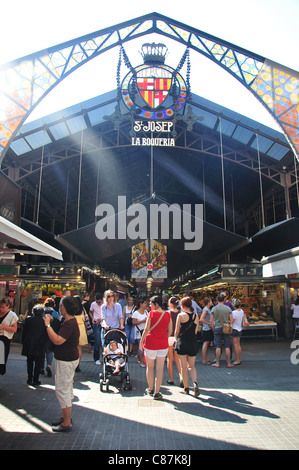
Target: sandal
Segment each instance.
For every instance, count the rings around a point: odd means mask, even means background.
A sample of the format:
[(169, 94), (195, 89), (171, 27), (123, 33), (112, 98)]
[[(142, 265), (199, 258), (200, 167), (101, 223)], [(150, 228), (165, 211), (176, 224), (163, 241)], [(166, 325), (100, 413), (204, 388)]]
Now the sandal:
[(167, 383), (170, 385), (174, 385), (174, 382), (169, 380), (167, 380)]
[(163, 399), (163, 395), (159, 392), (157, 394), (156, 392), (153, 396), (154, 400), (159, 400)]

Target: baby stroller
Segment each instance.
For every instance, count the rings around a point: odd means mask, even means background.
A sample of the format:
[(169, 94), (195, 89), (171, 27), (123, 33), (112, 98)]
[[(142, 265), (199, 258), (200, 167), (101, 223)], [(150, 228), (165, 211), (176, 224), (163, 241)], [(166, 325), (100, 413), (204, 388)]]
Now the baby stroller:
[(116, 341), (118, 344), (118, 348), (122, 350), (122, 354), (117, 357), (123, 358), (124, 361), (120, 368), (120, 371), (114, 374), (114, 367), (109, 364), (109, 355), (103, 354), (103, 373), (100, 374), (99, 379), (101, 393), (106, 386), (106, 391), (109, 392), (109, 385), (111, 377), (120, 377), (120, 381), (122, 384), (124, 390), (131, 390), (132, 388), (128, 367), (127, 342), (127, 338), (124, 332), (120, 330), (116, 329), (111, 329), (105, 334), (104, 339), (104, 349), (109, 345), (111, 341)]

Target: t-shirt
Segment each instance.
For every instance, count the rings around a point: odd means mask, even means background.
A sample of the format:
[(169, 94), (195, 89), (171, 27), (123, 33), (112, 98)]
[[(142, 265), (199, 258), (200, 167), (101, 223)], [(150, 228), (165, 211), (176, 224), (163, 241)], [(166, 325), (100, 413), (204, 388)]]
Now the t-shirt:
[(224, 324), (225, 324), (229, 323), (230, 319), (230, 315), (232, 314), (232, 310), (227, 306), (222, 304), (218, 304), (218, 305), (213, 307), (211, 311), (211, 315), (214, 315), (214, 322), (215, 328), (222, 328), (222, 324), (219, 318), (217, 310), (218, 309), (220, 317), (223, 323)]
[(151, 318), (151, 328), (156, 324), (162, 314), (163, 317), (155, 328), (147, 334), (144, 346), (146, 349), (153, 350), (168, 349), (168, 335), (167, 330), (170, 319), (170, 311), (165, 311), (163, 316), (163, 312), (159, 312), (154, 310), (149, 312), (149, 318)]
[(241, 332), (243, 328), (243, 322), (244, 312), (241, 308), (240, 310), (234, 310), (232, 313), (233, 318), (234, 320), (233, 325), (233, 329), (234, 329)]
[[(18, 317), (15, 312), (14, 312), (10, 310), (7, 314), (0, 318), (0, 323), (7, 326), (12, 326), (18, 321)], [(11, 340), (14, 334), (14, 333), (11, 332), (3, 329), (0, 330), (0, 333), (1, 337), (2, 335), (6, 337), (10, 340)]]
[[(208, 307), (204, 307), (202, 313), (206, 312), (204, 319), (206, 321), (210, 323), (210, 320), (211, 312)], [(211, 330), (211, 328), (208, 324), (204, 323), (202, 323), (202, 329), (203, 331), (207, 331)]]
[(137, 309), (133, 314), (132, 317), (138, 321), (140, 321), (144, 320), (145, 321), (141, 323), (136, 326), (135, 335), (136, 339), (140, 339), (141, 338), (141, 334), (140, 331), (144, 330), (146, 322), (147, 317), (148, 315), (148, 311), (147, 313), (146, 309), (142, 315)]
[(104, 351), (105, 355), (108, 355), (112, 357), (110, 358), (115, 358), (120, 355), (119, 354), (119, 353), (123, 354), (123, 348), (119, 343), (118, 346), (114, 351), (111, 350), (109, 345), (106, 347)]
[(293, 313), (292, 317), (295, 318), (299, 318), (299, 305), (292, 304), (291, 309), (293, 312)]
[(89, 310), (89, 314), (92, 319), (92, 311), (93, 313), (93, 320), (96, 324), (97, 320), (101, 320), (101, 305), (99, 305), (95, 300), (91, 305)]
[(54, 355), (55, 359), (68, 362), (73, 361), (79, 358), (79, 352), (78, 347), (80, 334), (78, 324), (76, 318), (71, 319), (66, 321), (64, 319), (59, 330), (57, 334), (67, 340), (63, 344), (59, 345), (55, 345)]

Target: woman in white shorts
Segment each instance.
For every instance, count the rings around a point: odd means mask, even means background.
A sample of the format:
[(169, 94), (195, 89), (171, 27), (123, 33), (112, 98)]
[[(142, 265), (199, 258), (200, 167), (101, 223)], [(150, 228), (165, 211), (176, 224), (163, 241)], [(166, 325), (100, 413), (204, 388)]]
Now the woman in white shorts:
[[(155, 399), (158, 400), (163, 398), (162, 394), (159, 392), (163, 377), (163, 373), (165, 360), (168, 350), (168, 337), (170, 336), (172, 329), (172, 323), (169, 311), (162, 311), (162, 296), (155, 296), (151, 298), (150, 303), (151, 310), (147, 319), (146, 324), (140, 343), (140, 348), (143, 348), (145, 353), (147, 370), (146, 371), (148, 386), (146, 393)], [(156, 364), (156, 377), (154, 382), (154, 370)]]

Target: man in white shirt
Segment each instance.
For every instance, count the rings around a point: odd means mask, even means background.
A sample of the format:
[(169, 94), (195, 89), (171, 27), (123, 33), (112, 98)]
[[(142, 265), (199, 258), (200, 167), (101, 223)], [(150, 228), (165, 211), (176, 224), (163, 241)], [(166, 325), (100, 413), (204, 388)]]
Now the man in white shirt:
[(103, 296), (101, 293), (97, 293), (95, 297), (95, 301), (91, 304), (89, 312), (90, 316), (92, 320), (92, 326), (94, 334), (94, 361), (96, 365), (101, 365), (100, 358), (101, 336), (101, 319), (102, 321), (101, 309), (103, 301)]

